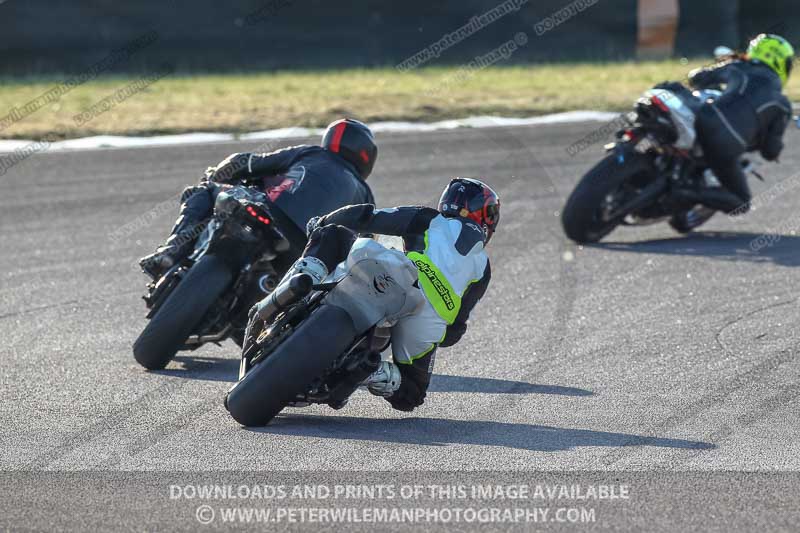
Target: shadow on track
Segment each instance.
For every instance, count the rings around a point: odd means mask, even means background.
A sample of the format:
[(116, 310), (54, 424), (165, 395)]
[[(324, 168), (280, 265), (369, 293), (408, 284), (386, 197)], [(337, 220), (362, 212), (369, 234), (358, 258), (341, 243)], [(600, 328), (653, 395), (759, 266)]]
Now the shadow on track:
[[(592, 396), (594, 392), (584, 389), (554, 385), (535, 384), (524, 382), (490, 378), (434, 374), (429, 388), (429, 392), (453, 392), (499, 394), (546, 394), (566, 396)], [(151, 373), (188, 379), (236, 383), (238, 378), (239, 366), (239, 359), (203, 357), (182, 355), (174, 357), (174, 361), (180, 363), (181, 367), (155, 371)]]
[(593, 391), (577, 388), (554, 385), (547, 385), (492, 378), (445, 375), (434, 374), (428, 391), (435, 392), (454, 392), (500, 394), (547, 394), (567, 396), (593, 396)]
[(262, 428), (247, 428), (248, 431), (273, 435), (286, 435), (343, 440), (356, 440), (432, 446), (444, 446), (454, 444), (503, 447), (534, 451), (565, 451), (580, 447), (597, 446), (613, 447), (646, 446), (695, 450), (707, 450), (716, 448), (714, 444), (688, 440), (640, 436), (628, 434), (512, 423), (427, 418), (378, 419), (358, 417), (301, 415), (285, 415), (272, 421), (269, 426)]
[(800, 237), (791, 235), (771, 235), (746, 232), (709, 232), (693, 232), (685, 236), (636, 242), (603, 242), (587, 246), (606, 250), (639, 253), (708, 257), (723, 260), (775, 264), (794, 267), (800, 266)]
[(224, 382), (228, 382), (232, 383), (238, 380), (239, 364), (239, 359), (204, 357), (183, 355), (174, 357), (173, 361), (180, 363), (181, 367), (176, 368), (172, 367), (162, 370), (158, 370), (150, 371), (150, 373), (187, 379)]

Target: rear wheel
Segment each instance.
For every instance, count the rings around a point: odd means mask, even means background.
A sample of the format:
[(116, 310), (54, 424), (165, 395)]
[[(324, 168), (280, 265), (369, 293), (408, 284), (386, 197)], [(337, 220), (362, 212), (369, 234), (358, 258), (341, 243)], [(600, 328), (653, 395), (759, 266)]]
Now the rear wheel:
[(225, 406), (236, 421), (245, 426), (264, 426), (299, 395), (305, 393), (314, 380), (323, 376), (340, 356), (351, 346), (358, 336), (350, 315), (339, 307), (323, 304), (308, 317), (269, 357), (255, 365), (226, 395)]
[(228, 266), (219, 258), (213, 255), (205, 255), (194, 265), (152, 318), (133, 345), (134, 358), (144, 367), (151, 370), (163, 369), (182, 346), (215, 302), (231, 286), (233, 274)]
[(626, 186), (632, 183), (637, 176), (654, 172), (650, 158), (641, 154), (628, 152), (621, 164), (616, 153), (608, 155), (584, 175), (568, 199), (562, 213), (562, 225), (568, 238), (578, 243), (590, 243), (597, 242), (607, 235), (621, 223), (627, 213), (619, 213), (610, 218), (607, 212), (613, 212), (614, 208), (633, 198), (636, 192), (635, 187), (627, 191)]

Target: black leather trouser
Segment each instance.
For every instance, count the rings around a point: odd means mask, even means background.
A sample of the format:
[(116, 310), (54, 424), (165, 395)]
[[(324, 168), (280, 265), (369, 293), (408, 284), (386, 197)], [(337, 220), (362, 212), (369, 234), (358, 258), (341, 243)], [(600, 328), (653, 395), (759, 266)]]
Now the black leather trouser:
[(701, 190), (699, 199), (701, 203), (711, 208), (731, 214), (741, 214), (747, 212), (752, 195), (747, 181), (747, 177), (741, 167), (740, 156), (747, 150), (731, 131), (729, 127), (711, 105), (704, 105), (698, 114), (696, 122), (697, 133), (700, 144), (703, 149), (706, 161), (721, 183), (722, 188), (706, 188)]
[(314, 257), (322, 261), (326, 266), (329, 272), (333, 271), (337, 265), (346, 259), (352, 246), (356, 239), (356, 234), (351, 230), (343, 226), (335, 225), (326, 225), (315, 229), (311, 234), (302, 256), (305, 257), (309, 256)]

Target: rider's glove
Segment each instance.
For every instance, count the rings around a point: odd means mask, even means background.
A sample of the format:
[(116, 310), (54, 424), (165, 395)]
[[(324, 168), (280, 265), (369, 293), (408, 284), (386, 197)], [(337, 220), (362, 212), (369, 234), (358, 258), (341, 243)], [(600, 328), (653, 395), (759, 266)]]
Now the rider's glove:
[(203, 175), (200, 179), (200, 184), (205, 184), (209, 182), (209, 181), (213, 181), (214, 175), (216, 172), (216, 167), (214, 167), (208, 166)]
[(306, 233), (309, 237), (313, 232), (315, 230), (319, 227), (324, 226), (324, 216), (317, 216), (310, 219), (307, 223), (306, 228)]
[(370, 393), (387, 398), (391, 397), (400, 387), (401, 383), (401, 375), (397, 365), (387, 361), (382, 361), (376, 371), (368, 377), (365, 383)]
[(206, 171), (206, 180), (221, 183), (236, 183), (249, 177), (249, 163), (251, 154), (247, 153), (234, 153), (222, 161), (215, 167), (209, 167)]

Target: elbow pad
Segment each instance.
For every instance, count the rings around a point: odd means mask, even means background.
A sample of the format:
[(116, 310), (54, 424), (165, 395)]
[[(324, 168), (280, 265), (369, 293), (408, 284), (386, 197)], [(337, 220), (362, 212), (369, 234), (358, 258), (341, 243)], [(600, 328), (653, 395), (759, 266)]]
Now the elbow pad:
[(352, 229), (361, 228), (367, 225), (373, 217), (376, 208), (371, 204), (357, 204), (343, 207), (323, 217), (322, 224), (332, 224), (341, 225)]

